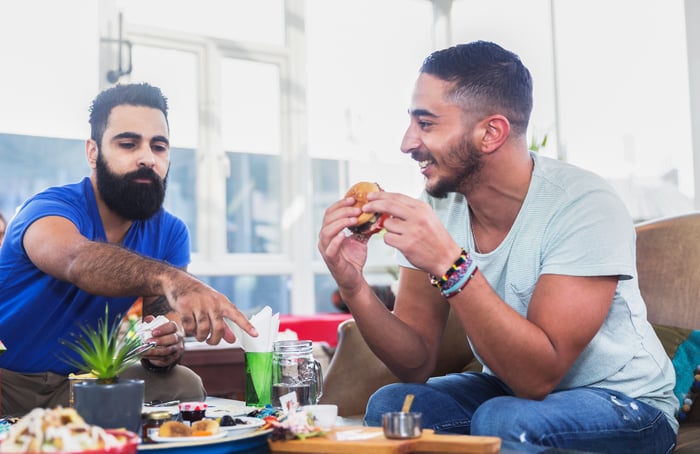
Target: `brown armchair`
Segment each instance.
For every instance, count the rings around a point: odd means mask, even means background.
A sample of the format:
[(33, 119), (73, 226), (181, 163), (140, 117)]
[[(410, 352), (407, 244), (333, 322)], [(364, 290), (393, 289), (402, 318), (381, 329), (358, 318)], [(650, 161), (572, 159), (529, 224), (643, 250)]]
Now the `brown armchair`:
[[(648, 308), (648, 319), (653, 323), (700, 330), (700, 212), (639, 223), (636, 227), (637, 235), (637, 262), (640, 288)], [(348, 418), (361, 418), (370, 395), (380, 387), (398, 380), (370, 350), (352, 319), (344, 322), (339, 326), (339, 343), (325, 375), (322, 403), (334, 403), (338, 405), (339, 415)], [(441, 348), (437, 367), (433, 375), (443, 375), (450, 372), (480, 369), (466, 341), (465, 334), (455, 317), (450, 315)], [(676, 453), (700, 452), (700, 419), (699, 410), (691, 414), (690, 420), (681, 424)]]

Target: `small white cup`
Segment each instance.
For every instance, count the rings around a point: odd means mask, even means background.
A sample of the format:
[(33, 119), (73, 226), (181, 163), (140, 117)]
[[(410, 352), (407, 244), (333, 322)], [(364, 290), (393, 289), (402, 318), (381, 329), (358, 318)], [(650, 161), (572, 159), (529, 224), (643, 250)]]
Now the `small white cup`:
[(304, 406), (300, 409), (305, 412), (310, 413), (316, 425), (325, 430), (329, 430), (335, 426), (338, 413), (338, 409), (337, 405), (331, 404), (320, 404), (316, 405), (310, 405)]

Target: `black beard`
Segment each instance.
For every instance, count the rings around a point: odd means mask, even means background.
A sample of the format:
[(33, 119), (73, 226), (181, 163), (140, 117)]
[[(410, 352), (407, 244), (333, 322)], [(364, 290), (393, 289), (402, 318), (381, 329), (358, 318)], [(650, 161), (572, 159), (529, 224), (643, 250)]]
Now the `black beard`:
[(431, 187), (426, 186), (426, 190), (428, 194), (436, 198), (446, 198), (449, 193), (454, 192), (460, 192), (465, 193), (470, 191), (479, 181), (481, 171), (483, 167), (482, 157), (479, 150), (465, 137), (461, 142), (447, 151), (447, 158), (444, 162), (446, 166), (453, 169), (457, 169), (457, 173), (453, 177), (440, 179)]
[[(101, 197), (109, 209), (125, 219), (134, 220), (147, 220), (159, 211), (163, 204), (167, 182), (167, 174), (165, 179), (161, 179), (155, 171), (147, 167), (143, 167), (123, 175), (119, 175), (112, 172), (100, 152), (97, 158), (96, 164), (97, 186)], [(150, 179), (151, 184), (134, 183), (133, 179)]]

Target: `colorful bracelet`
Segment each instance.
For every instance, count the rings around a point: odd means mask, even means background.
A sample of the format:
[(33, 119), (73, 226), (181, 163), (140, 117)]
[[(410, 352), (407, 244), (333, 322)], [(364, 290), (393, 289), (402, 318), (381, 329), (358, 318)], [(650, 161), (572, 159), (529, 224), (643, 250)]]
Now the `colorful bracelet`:
[(446, 289), (441, 290), (441, 294), (448, 299), (462, 292), (474, 276), (478, 269), (476, 263), (470, 261), (469, 267), (465, 267), (464, 273), (459, 273), (460, 277), (458, 281), (452, 286)]
[(431, 285), (439, 289), (443, 289), (455, 272), (466, 263), (468, 259), (468, 255), (464, 248), (462, 249), (459, 257), (449, 269), (439, 278), (431, 274), (429, 274)]

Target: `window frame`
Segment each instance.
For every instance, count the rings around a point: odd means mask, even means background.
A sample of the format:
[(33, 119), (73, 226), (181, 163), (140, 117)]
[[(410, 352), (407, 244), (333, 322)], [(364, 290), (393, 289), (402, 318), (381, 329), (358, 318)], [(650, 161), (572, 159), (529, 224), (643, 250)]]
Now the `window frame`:
[[(135, 46), (146, 46), (194, 53), (197, 60), (198, 129), (196, 150), (197, 174), (196, 200), (197, 237), (198, 251), (193, 253), (189, 271), (196, 275), (219, 276), (264, 275), (289, 275), (291, 280), (290, 312), (297, 314), (315, 313), (313, 277), (316, 272), (327, 273), (324, 263), (313, 258), (312, 251), (312, 189), (308, 183), (311, 176), (311, 159), (302, 145), (306, 141), (305, 37), (303, 23), (303, 2), (296, 0), (285, 0), (285, 18), (294, 17), (294, 22), (285, 21), (285, 46), (233, 41), (151, 28), (127, 23), (124, 24), (125, 36)], [(246, 254), (226, 252), (226, 181), (229, 165), (220, 129), (215, 126), (220, 124), (222, 112), (219, 102), (221, 91), (221, 61), (227, 58), (278, 65), (280, 81), (280, 204), (283, 208), (281, 241), (281, 253)]]

